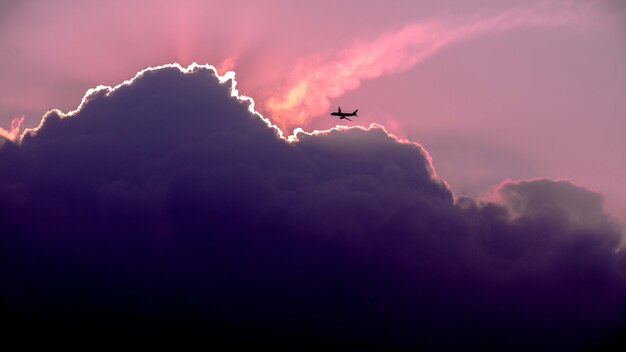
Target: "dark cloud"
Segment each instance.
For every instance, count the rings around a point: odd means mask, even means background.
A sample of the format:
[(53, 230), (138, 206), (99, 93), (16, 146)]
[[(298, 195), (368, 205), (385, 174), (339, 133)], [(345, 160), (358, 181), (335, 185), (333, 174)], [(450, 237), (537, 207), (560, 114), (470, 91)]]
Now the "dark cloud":
[(2, 261), (1, 288), (5, 316), (15, 333), (161, 333), (208, 337), (243, 345), (265, 342), (300, 345), (325, 344), (368, 347), (481, 346), (486, 348), (539, 349), (588, 346), (618, 331), (626, 309), (626, 256), (618, 250), (621, 229), (603, 212), (601, 195), (566, 181), (536, 180), (504, 183), (499, 189), (500, 202), (483, 203), (467, 197), (455, 200), (449, 188), (435, 176), (427, 154), (419, 145), (399, 141), (379, 127), (340, 129), (311, 134), (298, 133), (298, 141), (290, 142), (249, 109), (249, 102), (231, 97), (231, 81), (221, 83), (210, 68), (197, 67), (187, 72), (174, 66), (142, 72), (133, 82), (88, 94), (79, 110), (67, 117), (50, 111), (37, 131), (27, 134), (19, 146), (7, 141), (0, 151), (0, 209)]

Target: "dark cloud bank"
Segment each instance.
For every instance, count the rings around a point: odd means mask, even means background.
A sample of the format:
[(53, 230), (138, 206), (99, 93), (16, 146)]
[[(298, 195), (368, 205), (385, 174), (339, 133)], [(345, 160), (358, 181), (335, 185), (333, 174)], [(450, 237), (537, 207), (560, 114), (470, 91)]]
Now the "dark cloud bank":
[(239, 346), (266, 343), (305, 347), (320, 345), (378, 348), (399, 347), (546, 349), (591, 347), (616, 335), (624, 322), (626, 294), (626, 255), (617, 250), (621, 234), (616, 224), (603, 212), (601, 195), (565, 181), (535, 180), (502, 184), (499, 203), (481, 203), (469, 198), (455, 199), (447, 187), (433, 177), (426, 153), (417, 145), (399, 142), (379, 128), (342, 130), (314, 135), (299, 134), (299, 142), (288, 143), (248, 110), (248, 104), (230, 97), (230, 83), (220, 84), (211, 70), (199, 67), (189, 74), (171, 66), (148, 72), (110, 94), (93, 92), (76, 115), (63, 118), (51, 112), (38, 132), (26, 136), (20, 146), (7, 142), (0, 151), (1, 292), (3, 315), (9, 336), (119, 336), (200, 337), (210, 344), (219, 342)]

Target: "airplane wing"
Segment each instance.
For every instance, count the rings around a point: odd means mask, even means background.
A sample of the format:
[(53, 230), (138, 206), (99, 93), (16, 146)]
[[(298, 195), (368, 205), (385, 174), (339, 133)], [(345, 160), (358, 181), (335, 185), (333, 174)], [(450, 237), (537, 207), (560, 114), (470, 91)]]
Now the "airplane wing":
[(352, 120), (346, 117), (343, 118), (347, 120), (349, 121), (353, 121)]

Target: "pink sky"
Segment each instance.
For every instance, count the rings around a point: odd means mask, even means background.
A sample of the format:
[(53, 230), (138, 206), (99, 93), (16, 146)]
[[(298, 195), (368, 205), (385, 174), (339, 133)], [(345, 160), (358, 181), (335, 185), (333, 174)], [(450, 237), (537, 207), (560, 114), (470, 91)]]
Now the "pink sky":
[(359, 109), (358, 123), (365, 126), (375, 122), (386, 126), (391, 132), (419, 143), (429, 151), (439, 175), (446, 179), (457, 194), (482, 195), (504, 179), (541, 177), (566, 178), (605, 194), (610, 212), (626, 221), (626, 60), (626, 7), (619, 1), (341, 1), (302, 2), (288, 1), (211, 2), (205, 1), (112, 1), (102, 2), (54, 1), (1, 1), (0, 6), (0, 121), (1, 133), (10, 135), (13, 118), (25, 116), (22, 126), (35, 127), (46, 110), (57, 108), (67, 112), (77, 107), (86, 90), (102, 84), (115, 85), (133, 76), (141, 68), (175, 62), (185, 66), (194, 61), (236, 71), (239, 91), (254, 98), (263, 114), (289, 131), (298, 126), (308, 130), (333, 127), (337, 122), (327, 115), (340, 104), (345, 111)]

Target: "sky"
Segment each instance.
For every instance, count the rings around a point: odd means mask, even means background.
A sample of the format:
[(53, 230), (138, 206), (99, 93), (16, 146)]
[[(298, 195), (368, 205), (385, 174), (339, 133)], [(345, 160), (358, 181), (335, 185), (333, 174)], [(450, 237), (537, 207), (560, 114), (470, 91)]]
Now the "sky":
[[(335, 277), (330, 270), (320, 273), (347, 296), (359, 287), (373, 295), (339, 313), (324, 310), (325, 318), (376, 321), (375, 314), (363, 308), (369, 298), (388, 310), (381, 319), (400, 330), (450, 317), (440, 328), (458, 332), (470, 324), (444, 307), (459, 298), (446, 287), (476, 285), (453, 309), (472, 317), (486, 314), (482, 327), (493, 328), (488, 319), (510, 314), (511, 331), (522, 330), (544, 309), (567, 318), (538, 325), (538, 337), (560, 322), (563, 336), (588, 329), (590, 320), (613, 327), (624, 297), (623, 254), (613, 256), (626, 224), (626, 53), (626, 6), (620, 1), (248, 1), (0, 1), (0, 136), (11, 141), (0, 147), (0, 211), (12, 270), (3, 277), (3, 302), (10, 302), (17, 317), (24, 315), (18, 302), (51, 307), (44, 320), (57, 314), (53, 304), (38, 296), (36, 288), (46, 287), (48, 297), (55, 297), (95, 272), (105, 276), (85, 286), (84, 305), (116, 305), (99, 294), (110, 283), (113, 297), (129, 287), (132, 297), (145, 297), (148, 288), (163, 285), (158, 273), (135, 262), (130, 253), (157, 267), (190, 272), (174, 282), (183, 286), (180, 292), (164, 292), (156, 301), (179, 302), (190, 295), (197, 304), (194, 287), (241, 309), (240, 302), (226, 300), (229, 292), (259, 292), (248, 304), (275, 304), (285, 316), (302, 309), (300, 298), (317, 308), (330, 299), (334, 308), (346, 303), (332, 297), (330, 287), (320, 288), (319, 301), (310, 302), (294, 290), (279, 297), (295, 300), (281, 305), (267, 298), (281, 290), (281, 280), (315, 270), (315, 256), (331, 254), (325, 265), (343, 268)], [(195, 267), (223, 264), (231, 275), (272, 282), (265, 289), (216, 277), (225, 290), (217, 293), (201, 277), (215, 274)], [(238, 92), (254, 99), (254, 107), (241, 107), (226, 89), (219, 81), (208, 66), (188, 66), (194, 62), (213, 65), (219, 74), (234, 72)], [(133, 230), (161, 238), (115, 239), (129, 256), (112, 268), (105, 262), (116, 255), (113, 244), (101, 241), (107, 234)], [(253, 228), (276, 230), (275, 241), (253, 237), (249, 244), (224, 239), (214, 233), (248, 234)], [(423, 303), (410, 303), (419, 285), (400, 280), (415, 275), (433, 284), (432, 291), (417, 295), (426, 302), (441, 294), (430, 312)], [(528, 315), (509, 310), (521, 286), (529, 285)], [(354, 122), (340, 122), (328, 115), (340, 105), (343, 111), (360, 110)], [(222, 243), (227, 254), (208, 260), (193, 249), (212, 251), (211, 241)], [(49, 263), (61, 290), (33, 269)], [(599, 292), (588, 291), (576, 272), (598, 279)], [(389, 296), (379, 287), (388, 273), (399, 294)], [(493, 305), (476, 310), (474, 297), (492, 297)], [(417, 323), (407, 315), (427, 309), (429, 318)], [(254, 259), (235, 264), (227, 255), (240, 256), (239, 249)], [(306, 259), (292, 270), (279, 271), (299, 256)], [(389, 251), (373, 260), (369, 256), (378, 245)], [(286, 254), (268, 244), (277, 241), (296, 254)], [(301, 286), (315, 290), (317, 280), (302, 279)], [(455, 268), (463, 266), (468, 280), (461, 280)], [(398, 234), (391, 239), (377, 237), (388, 230)], [(195, 232), (212, 234), (207, 240), (192, 237)], [(131, 283), (146, 270), (153, 276)], [(564, 301), (557, 300), (573, 291), (582, 292)], [(136, 252), (144, 244), (152, 250), (146, 254)], [(248, 219), (238, 226), (232, 222), (243, 215)], [(74, 273), (68, 263), (87, 269)], [(265, 273), (278, 270), (281, 274), (269, 279)], [(439, 268), (432, 278), (424, 268)], [(81, 230), (94, 234), (87, 239), (80, 237)], [(47, 231), (61, 242), (48, 242)], [(254, 269), (256, 259), (268, 265)], [(361, 270), (373, 276), (357, 279)], [(113, 88), (140, 73), (136, 80)], [(173, 302), (172, 311), (185, 310)], [(162, 251), (171, 259), (157, 259)], [(452, 261), (439, 261), (434, 253)]]

